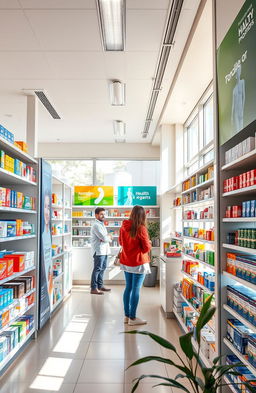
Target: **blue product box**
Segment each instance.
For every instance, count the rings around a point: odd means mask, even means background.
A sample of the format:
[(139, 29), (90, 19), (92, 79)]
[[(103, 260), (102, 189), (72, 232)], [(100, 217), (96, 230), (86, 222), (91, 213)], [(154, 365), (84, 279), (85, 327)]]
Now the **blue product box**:
[(246, 217), (250, 217), (251, 209), (251, 201), (247, 201), (246, 204)]
[(8, 354), (8, 341), (6, 337), (0, 337), (0, 363)]
[(9, 350), (12, 351), (10, 350), (14, 349), (15, 345), (15, 333), (14, 331), (6, 330), (8, 331), (4, 331), (0, 336), (9, 337), (10, 339), (10, 343), (9, 343), (10, 345)]
[(18, 342), (19, 334), (19, 328), (16, 326), (11, 326), (8, 330), (8, 331), (13, 332), (14, 338), (14, 347), (18, 344), (19, 340)]
[(7, 237), (12, 237), (16, 236), (16, 221), (7, 221)]
[(4, 137), (4, 128), (1, 124), (0, 126), (0, 136), (3, 137)]
[(256, 200), (252, 200), (249, 202), (251, 202), (250, 206), (251, 204), (251, 217), (256, 217)]
[(246, 203), (248, 202), (245, 201), (243, 202), (242, 203), (242, 217), (246, 217)]
[(8, 139), (8, 131), (5, 127), (4, 129), (4, 137), (7, 141)]

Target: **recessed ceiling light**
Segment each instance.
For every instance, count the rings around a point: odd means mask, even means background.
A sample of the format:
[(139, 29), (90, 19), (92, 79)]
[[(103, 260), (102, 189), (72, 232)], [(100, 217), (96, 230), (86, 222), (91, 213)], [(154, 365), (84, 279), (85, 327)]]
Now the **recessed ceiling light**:
[(112, 80), (109, 85), (110, 93), (110, 99), (111, 105), (116, 106), (124, 106), (125, 104), (125, 84), (120, 81), (116, 80)]
[(105, 51), (124, 51), (125, 45), (125, 6), (126, 0), (97, 0), (97, 6), (101, 32), (103, 45)]

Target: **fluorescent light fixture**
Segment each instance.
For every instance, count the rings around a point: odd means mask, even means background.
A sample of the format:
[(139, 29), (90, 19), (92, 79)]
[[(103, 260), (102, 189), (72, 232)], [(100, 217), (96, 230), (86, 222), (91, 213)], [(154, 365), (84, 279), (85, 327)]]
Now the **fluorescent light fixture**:
[(126, 135), (125, 124), (124, 122), (119, 120), (115, 120), (114, 123), (114, 135), (116, 138), (117, 139), (124, 139), (125, 135)]
[(116, 106), (124, 106), (125, 104), (125, 84), (120, 81), (116, 80), (112, 80), (114, 81), (111, 81), (109, 86), (110, 92), (110, 99), (111, 105)]
[(103, 45), (105, 51), (124, 51), (125, 47), (125, 0), (97, 0), (97, 6), (98, 12)]

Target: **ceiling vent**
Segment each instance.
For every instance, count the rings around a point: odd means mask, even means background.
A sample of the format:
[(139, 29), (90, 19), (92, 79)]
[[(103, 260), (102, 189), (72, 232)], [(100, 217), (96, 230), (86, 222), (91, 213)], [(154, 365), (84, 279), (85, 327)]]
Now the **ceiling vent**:
[(61, 118), (49, 100), (46, 95), (44, 91), (42, 90), (34, 90), (34, 92), (38, 98), (45, 107), (49, 113), (52, 117), (54, 119), (61, 119)]
[(148, 110), (142, 135), (145, 139), (148, 135), (158, 97), (160, 90), (161, 90), (162, 82), (171, 49), (174, 44), (174, 38), (176, 30), (180, 15), (184, 0), (173, 0), (169, 13), (163, 41), (161, 47), (159, 59), (156, 71), (154, 78), (154, 82), (151, 94), (150, 99)]

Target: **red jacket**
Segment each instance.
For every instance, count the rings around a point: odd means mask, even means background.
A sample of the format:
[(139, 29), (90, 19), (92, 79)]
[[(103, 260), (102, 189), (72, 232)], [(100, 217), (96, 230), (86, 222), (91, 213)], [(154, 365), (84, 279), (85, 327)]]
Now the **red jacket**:
[(148, 234), (147, 228), (144, 225), (139, 228), (137, 236), (134, 238), (131, 237), (130, 233), (132, 222), (131, 220), (124, 220), (122, 225), (120, 229), (119, 242), (122, 247), (122, 251), (120, 259), (120, 263), (124, 265), (131, 266), (136, 266), (141, 265), (150, 261), (148, 253), (151, 249), (151, 245)]

